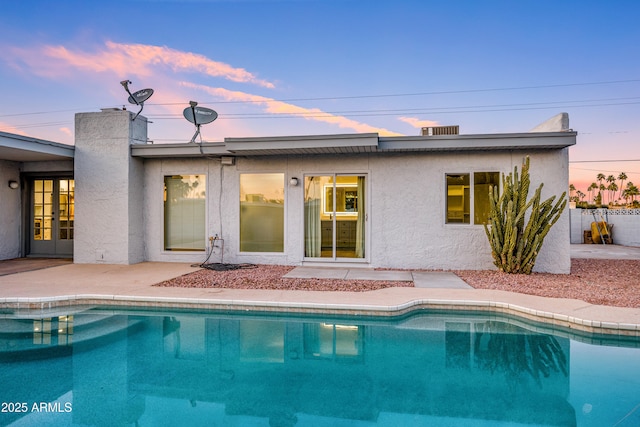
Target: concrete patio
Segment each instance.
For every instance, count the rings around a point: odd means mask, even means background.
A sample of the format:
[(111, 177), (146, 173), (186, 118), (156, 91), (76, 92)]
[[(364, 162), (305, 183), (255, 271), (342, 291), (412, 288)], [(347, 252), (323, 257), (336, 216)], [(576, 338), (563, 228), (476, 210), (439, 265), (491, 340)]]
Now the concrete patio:
[[(332, 277), (414, 281), (416, 287), (397, 287), (368, 292), (283, 291), (211, 288), (186, 288), (154, 287), (153, 284), (198, 270), (190, 264), (146, 262), (132, 265), (70, 264), (0, 276), (0, 307), (13, 310), (32, 309), (43, 309), (80, 304), (168, 307), (209, 309), (300, 311), (390, 315), (398, 314), (417, 307), (445, 309), (470, 309), (512, 314), (556, 325), (592, 332), (640, 336), (640, 309), (599, 306), (576, 300), (547, 298), (502, 291), (473, 289), (450, 272), (375, 271), (364, 269), (324, 269), (296, 268), (291, 273), (312, 277)], [(576, 256), (605, 257), (640, 259), (640, 249), (614, 246), (575, 245)]]

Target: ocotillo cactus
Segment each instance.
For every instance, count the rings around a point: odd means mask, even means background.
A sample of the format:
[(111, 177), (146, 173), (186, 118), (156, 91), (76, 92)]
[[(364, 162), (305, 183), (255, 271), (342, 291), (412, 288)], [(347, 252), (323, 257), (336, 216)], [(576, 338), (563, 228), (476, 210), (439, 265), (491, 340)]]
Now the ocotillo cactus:
[[(517, 167), (507, 177), (503, 173), (502, 180), (503, 191), (499, 196), (498, 187), (491, 187), (489, 191), (490, 206), (489, 225), (485, 224), (485, 231), (491, 246), (494, 263), (499, 270), (509, 273), (519, 273), (530, 274), (533, 268), (544, 239), (550, 229), (560, 217), (566, 205), (565, 191), (554, 205), (555, 195), (540, 203), (541, 192), (543, 184), (538, 187), (533, 197), (527, 201), (530, 182), (529, 169), (529, 156), (523, 160), (521, 175), (519, 177)], [(531, 211), (525, 226), (526, 212), (530, 207)]]

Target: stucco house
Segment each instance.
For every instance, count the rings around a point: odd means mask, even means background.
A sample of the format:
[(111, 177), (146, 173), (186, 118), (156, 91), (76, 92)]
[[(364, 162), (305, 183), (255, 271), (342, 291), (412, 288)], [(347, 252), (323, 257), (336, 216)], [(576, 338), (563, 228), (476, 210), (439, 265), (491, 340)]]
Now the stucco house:
[[(209, 255), (209, 262), (327, 265), (424, 269), (494, 269), (483, 226), (488, 212), (488, 188), (530, 155), (532, 188), (544, 182), (543, 197), (563, 193), (568, 187), (568, 148), (576, 142), (576, 132), (570, 130), (565, 113), (531, 132), (471, 135), (425, 130), (421, 136), (382, 137), (377, 134), (356, 134), (237, 138), (211, 143), (152, 144), (147, 141), (147, 119), (127, 111), (110, 109), (76, 115), (75, 147), (0, 132), (0, 259), (28, 256), (73, 257), (75, 263), (202, 262)], [(535, 271), (569, 273), (569, 212), (565, 212), (545, 240)]]

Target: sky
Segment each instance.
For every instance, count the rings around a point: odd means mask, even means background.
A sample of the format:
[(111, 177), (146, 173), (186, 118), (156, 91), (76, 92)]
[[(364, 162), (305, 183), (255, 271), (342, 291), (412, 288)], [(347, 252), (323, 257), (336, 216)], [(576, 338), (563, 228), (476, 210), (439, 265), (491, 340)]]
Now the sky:
[(583, 192), (599, 173), (617, 176), (622, 172), (640, 186), (640, 24), (640, 2), (633, 0), (439, 0), (152, 0), (54, 1), (0, 1), (0, 130), (73, 145), (74, 114), (109, 108), (125, 108), (137, 112), (140, 107), (129, 104), (121, 81), (130, 80), (130, 92), (151, 88), (155, 91), (141, 113), (150, 119), (149, 138), (155, 144), (189, 142), (196, 130), (181, 114), (191, 101), (218, 112), (218, 120), (201, 127), (202, 141), (221, 141), (228, 137), (327, 134), (374, 132), (384, 135), (419, 135), (422, 126), (459, 125), (461, 134), (526, 132), (560, 112), (568, 112), (572, 129), (578, 132), (577, 144), (570, 149), (570, 182)]

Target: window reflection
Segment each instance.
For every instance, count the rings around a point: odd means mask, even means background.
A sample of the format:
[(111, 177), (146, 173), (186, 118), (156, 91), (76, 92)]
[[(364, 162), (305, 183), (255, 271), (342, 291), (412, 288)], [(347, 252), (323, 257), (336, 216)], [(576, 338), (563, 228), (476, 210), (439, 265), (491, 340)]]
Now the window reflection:
[(73, 330), (73, 315), (66, 315), (53, 318), (33, 319), (33, 344), (38, 345), (59, 345), (63, 346), (72, 344)]
[(469, 323), (449, 322), (445, 322), (445, 336), (446, 364), (447, 367), (469, 368), (471, 359), (471, 326)]
[(275, 322), (251, 320), (244, 320), (240, 322), (240, 360), (244, 362), (284, 363), (285, 341), (285, 324), (282, 322)]
[(325, 323), (304, 324), (304, 350), (305, 358), (312, 359), (349, 359), (356, 360), (362, 357), (363, 353), (363, 327), (352, 325), (345, 325)]
[(164, 350), (165, 355), (169, 355), (177, 359), (194, 360), (203, 360), (206, 354), (205, 341), (205, 323), (204, 319), (192, 317), (164, 317), (163, 322)]

